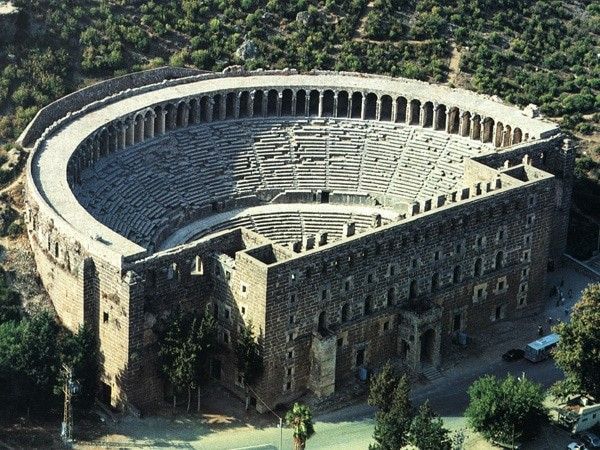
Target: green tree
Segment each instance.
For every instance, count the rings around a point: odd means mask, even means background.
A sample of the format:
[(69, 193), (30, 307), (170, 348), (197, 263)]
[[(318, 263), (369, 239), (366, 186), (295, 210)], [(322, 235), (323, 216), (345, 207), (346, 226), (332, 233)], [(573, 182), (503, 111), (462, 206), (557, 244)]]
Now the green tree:
[(407, 444), (407, 435), (412, 419), (412, 405), (410, 399), (410, 385), (406, 376), (396, 377), (389, 363), (384, 366), (383, 370), (372, 379), (369, 390), (369, 404), (378, 408), (375, 417), (375, 428), (373, 436), (376, 443), (370, 446), (370, 450), (396, 450)]
[(600, 284), (596, 283), (588, 286), (584, 291), (580, 300), (573, 308), (570, 321), (558, 325), (554, 329), (560, 336), (559, 342), (554, 351), (554, 356), (556, 363), (565, 373), (565, 379), (554, 385), (551, 391), (556, 395), (563, 398), (569, 395), (585, 393), (595, 398), (600, 398), (600, 353), (598, 349), (600, 349)]
[[(177, 310), (170, 314), (163, 325), (163, 329), (159, 336), (159, 356), (161, 360), (161, 370), (166, 379), (173, 385), (174, 389), (187, 389), (187, 408), (189, 412), (191, 405), (191, 394), (194, 389), (198, 389), (198, 410), (200, 406), (200, 386), (205, 383), (208, 378), (208, 368), (210, 356), (216, 351), (216, 324), (212, 316), (206, 309), (202, 316), (188, 312)], [(174, 391), (173, 400), (174, 407), (176, 404), (176, 395)]]
[(264, 366), (262, 354), (262, 347), (259, 341), (254, 335), (252, 323), (249, 321), (240, 331), (235, 347), (235, 351), (237, 359), (237, 367), (240, 374), (242, 375), (245, 388), (246, 400), (245, 405), (247, 411), (250, 403), (249, 386), (254, 387), (261, 377), (264, 371)]
[(420, 449), (450, 450), (452, 446), (452, 442), (449, 435), (449, 431), (443, 426), (443, 421), (434, 412), (430, 407), (427, 401), (419, 407), (418, 412), (412, 420), (408, 432), (407, 442)]
[(95, 397), (99, 373), (99, 354), (95, 337), (89, 326), (82, 326), (76, 334), (67, 332), (61, 343), (63, 363), (72, 368), (73, 372), (73, 378), (79, 383), (81, 388), (75, 400), (79, 406), (87, 409), (93, 405)]
[(288, 426), (292, 428), (293, 432), (293, 440), (294, 450), (302, 450), (306, 447), (306, 442), (315, 432), (312, 420), (312, 414), (308, 406), (298, 403), (294, 403), (293, 407), (285, 414), (285, 421)]
[(487, 440), (508, 444), (523, 440), (527, 440), (536, 435), (547, 416), (546, 410), (543, 405), (544, 393), (540, 385), (524, 378), (520, 379), (509, 374), (503, 381), (489, 375), (476, 380), (469, 388), (468, 392), (470, 401), (465, 413), (470, 427), (484, 436)]

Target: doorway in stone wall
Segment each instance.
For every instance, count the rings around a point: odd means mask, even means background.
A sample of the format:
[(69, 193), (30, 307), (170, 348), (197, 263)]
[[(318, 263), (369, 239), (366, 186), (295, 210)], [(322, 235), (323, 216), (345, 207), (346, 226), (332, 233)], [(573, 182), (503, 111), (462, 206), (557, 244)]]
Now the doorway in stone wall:
[(424, 363), (431, 363), (433, 359), (435, 338), (435, 332), (433, 329), (429, 329), (421, 335), (420, 342), (421, 342), (420, 361)]

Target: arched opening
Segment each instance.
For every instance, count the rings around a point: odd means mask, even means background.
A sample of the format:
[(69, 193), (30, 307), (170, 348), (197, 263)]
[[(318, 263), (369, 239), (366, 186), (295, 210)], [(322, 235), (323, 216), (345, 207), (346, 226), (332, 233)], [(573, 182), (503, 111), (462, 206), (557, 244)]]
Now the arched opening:
[(382, 95), (380, 102), (380, 121), (392, 121), (392, 98), (388, 95)]
[(522, 140), (522, 132), (520, 128), (515, 128), (513, 133), (513, 137), (512, 141), (514, 145), (515, 144), (520, 143)]
[(242, 91), (239, 97), (239, 116), (240, 118), (244, 118), (249, 117), (249, 92), (247, 91)]
[(418, 293), (417, 281), (416, 280), (412, 280), (410, 283), (409, 290), (409, 299), (414, 299), (417, 297)]
[(481, 140), (481, 117), (477, 114), (473, 116), (471, 123), (472, 124), (471, 129), (471, 139), (476, 140)]
[(491, 143), (493, 139), (494, 120), (488, 117), (487, 117), (483, 120), (482, 131), (482, 142), (487, 143)]
[(292, 113), (293, 93), (291, 89), (285, 89), (282, 93), (281, 115), (285, 116), (289, 116), (293, 114)]
[(337, 117), (348, 117), (349, 96), (347, 91), (341, 91), (338, 93), (337, 112)]
[(453, 274), (453, 283), (459, 283), (461, 280), (461, 269), (460, 265), (458, 265), (454, 267)]
[(365, 119), (370, 120), (376, 119), (377, 109), (377, 95), (373, 93), (369, 93), (366, 97), (365, 108)]
[(309, 116), (311, 117), (318, 116), (319, 112), (319, 110), (320, 92), (316, 90), (311, 90), (309, 96)]
[(145, 115), (144, 118), (144, 137), (145, 139), (154, 137), (154, 114), (153, 110), (148, 110)]
[(410, 110), (409, 125), (419, 125), (420, 121), (421, 106), (421, 102), (418, 100), (411, 100), (410, 105)]
[(349, 319), (349, 308), (347, 304), (344, 304), (341, 309), (341, 322), (344, 323), (348, 321)]
[(176, 125), (178, 128), (183, 127), (186, 125), (185, 120), (187, 118), (188, 110), (187, 106), (184, 102), (180, 102), (177, 107), (177, 114)]
[(200, 122), (208, 122), (209, 120), (209, 116), (210, 104), (208, 96), (203, 96), (200, 101)]
[(326, 90), (323, 94), (322, 103), (323, 101), (322, 108), (322, 117), (332, 117), (334, 114), (334, 92), (331, 90)]
[(365, 298), (364, 303), (364, 315), (368, 315), (371, 314), (372, 310), (372, 297), (369, 295)]
[(267, 100), (267, 116), (271, 117), (276, 116), (277, 116), (277, 111), (278, 91), (276, 90), (272, 89), (268, 91)]
[(306, 114), (306, 91), (302, 90), (298, 90), (296, 96), (296, 116), (305, 116)]
[(362, 116), (362, 100), (363, 96), (361, 92), (354, 92), (352, 95), (352, 103), (351, 118), (361, 118)]
[(162, 107), (157, 105), (154, 109), (155, 114), (154, 123), (154, 133), (155, 135), (159, 135), (163, 133), (164, 129), (161, 129), (161, 125), (163, 120), (164, 120), (163, 116)]
[(503, 143), (503, 138), (504, 128), (502, 123), (501, 122), (497, 122), (496, 126), (494, 144), (497, 147), (501, 147)]
[(423, 117), (422, 122), (422, 126), (425, 127), (432, 127), (433, 125), (433, 106), (432, 102), (427, 102), (423, 105), (422, 110)]
[(167, 131), (172, 130), (175, 128), (176, 124), (176, 111), (175, 107), (171, 104), (168, 104), (166, 107), (167, 112), (165, 120), (166, 120), (166, 129)]
[(433, 361), (435, 340), (435, 332), (433, 329), (429, 329), (423, 333), (420, 338), (421, 349), (420, 354), (420, 361), (424, 363), (430, 363)]
[(502, 145), (506, 147), (511, 145), (512, 131), (510, 125), (505, 125), (504, 129)]
[(253, 115), (254, 117), (258, 117), (263, 115), (263, 101), (264, 95), (262, 90), (257, 90), (254, 92), (253, 107)]
[(221, 109), (222, 95), (220, 94), (215, 94), (213, 97), (213, 103), (212, 120), (215, 121), (220, 120), (222, 116), (221, 115)]
[(448, 127), (447, 132), (453, 134), (458, 134), (460, 126), (460, 113), (458, 107), (452, 107), (448, 112)]
[(327, 330), (326, 313), (327, 312), (323, 311), (319, 314), (318, 321), (318, 332), (322, 335), (323, 335), (327, 334)]
[(198, 121), (197, 112), (198, 114), (198, 100), (194, 98), (190, 100), (188, 111), (188, 124), (196, 124)]
[(439, 275), (437, 272), (433, 274), (431, 280), (431, 292), (434, 292), (439, 289)]
[(228, 92), (226, 98), (226, 105), (225, 118), (227, 119), (231, 119), (235, 118), (235, 105), (237, 94), (236, 92)]
[(496, 269), (498, 269), (502, 268), (503, 264), (503, 260), (504, 256), (503, 251), (499, 251), (496, 255), (495, 261), (495, 265)]
[(386, 303), (387, 306), (393, 305), (395, 300), (395, 289), (394, 287), (390, 287), (387, 292)]
[(396, 116), (394, 119), (395, 122), (401, 123), (405, 123), (406, 121), (407, 99), (403, 97), (398, 97), (396, 100)]
[(476, 276), (477, 277), (482, 275), (482, 269), (483, 263), (481, 258), (477, 258), (474, 265), (474, 276)]
[(460, 136), (466, 137), (470, 136), (471, 120), (471, 116), (470, 112), (466, 111), (462, 114), (461, 119)]
[(439, 130), (445, 131), (446, 129), (447, 113), (446, 115), (447, 110), (445, 105), (438, 105), (437, 108), (436, 121), (434, 129)]

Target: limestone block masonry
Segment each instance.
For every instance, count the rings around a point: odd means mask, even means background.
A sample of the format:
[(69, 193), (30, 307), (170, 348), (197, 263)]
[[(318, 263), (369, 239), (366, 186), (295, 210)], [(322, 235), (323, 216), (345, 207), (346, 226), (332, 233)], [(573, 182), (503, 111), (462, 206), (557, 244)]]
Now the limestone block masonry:
[(236, 66), (219, 74), (164, 68), (103, 82), (54, 102), (39, 113), (20, 138), (31, 151), (27, 170), (26, 223), (39, 274), (63, 323), (71, 330), (88, 323), (98, 338), (102, 369), (100, 396), (115, 406), (149, 409), (164, 401), (170, 389), (158, 375), (155, 323), (176, 306), (192, 309), (209, 307), (217, 319), (223, 352), (210, 362), (211, 376), (242, 397), (244, 379), (237, 373), (234, 346), (241, 325), (251, 321), (262, 345), (266, 371), (255, 390), (270, 407), (292, 401), (309, 389), (319, 396), (329, 396), (343, 380), (371, 370), (393, 356), (403, 359), (407, 370), (420, 371), (439, 364), (454, 341), (499, 321), (535, 313), (543, 306), (547, 266), (562, 264), (571, 198), (574, 151), (556, 125), (484, 96), (417, 81), (356, 73), (276, 71), (246, 71)]

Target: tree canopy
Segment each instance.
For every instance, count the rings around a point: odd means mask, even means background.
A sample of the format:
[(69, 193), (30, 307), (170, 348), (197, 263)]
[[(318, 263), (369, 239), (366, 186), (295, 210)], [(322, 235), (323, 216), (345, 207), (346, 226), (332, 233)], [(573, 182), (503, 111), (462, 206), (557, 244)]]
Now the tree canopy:
[(545, 394), (541, 386), (525, 378), (516, 378), (510, 374), (502, 380), (494, 376), (486, 375), (475, 381), (468, 389), (469, 404), (465, 412), (470, 427), (484, 436), (487, 440), (505, 444), (513, 444), (519, 441), (529, 439), (536, 435), (547, 416), (543, 403)]
[(560, 397), (565, 397), (572, 394), (587, 394), (600, 400), (600, 284), (591, 284), (584, 291), (580, 300), (574, 307), (572, 311), (570, 321), (559, 324), (553, 329), (560, 335), (560, 340), (554, 351), (554, 356), (556, 363), (565, 373), (565, 379), (557, 383), (553, 388), (553, 393)]
[(286, 413), (285, 420), (286, 424), (293, 429), (293, 441), (295, 450), (302, 450), (306, 447), (306, 442), (315, 432), (312, 418), (312, 414), (308, 406), (298, 403), (294, 403), (293, 407)]

